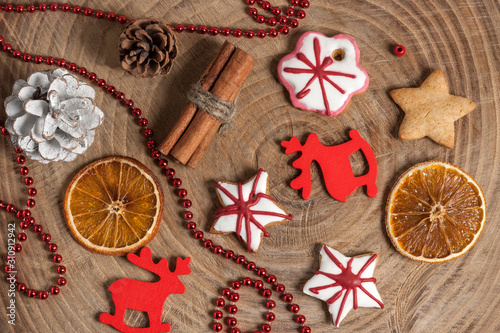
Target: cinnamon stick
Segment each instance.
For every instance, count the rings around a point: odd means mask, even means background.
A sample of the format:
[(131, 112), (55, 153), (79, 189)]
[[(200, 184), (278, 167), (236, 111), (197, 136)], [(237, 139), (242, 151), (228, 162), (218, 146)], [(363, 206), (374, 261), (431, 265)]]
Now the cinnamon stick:
[[(208, 91), (212, 88), (214, 84), (229, 60), (235, 49), (235, 46), (226, 41), (224, 43), (203, 74), (200, 80), (202, 88)], [(170, 153), (171, 150), (177, 142), (193, 119), (197, 111), (197, 106), (190, 102), (189, 101), (182, 111), (179, 118), (167, 136), (159, 146), (159, 151), (166, 155)]]
[[(202, 110), (198, 110), (193, 119), (181, 137), (171, 150), (170, 155), (180, 162), (186, 165), (206, 137), (208, 142), (203, 145), (199, 150), (198, 154), (202, 155), (213, 138), (216, 131), (221, 125), (217, 119)], [(211, 93), (223, 100), (228, 101), (234, 101), (249, 74), (253, 67), (253, 58), (242, 50), (237, 48), (212, 88)], [(197, 160), (202, 158), (198, 156), (193, 161), (192, 165), (197, 165)], [(207, 137), (208, 133), (213, 134)], [(215, 127), (215, 132), (212, 128)]]

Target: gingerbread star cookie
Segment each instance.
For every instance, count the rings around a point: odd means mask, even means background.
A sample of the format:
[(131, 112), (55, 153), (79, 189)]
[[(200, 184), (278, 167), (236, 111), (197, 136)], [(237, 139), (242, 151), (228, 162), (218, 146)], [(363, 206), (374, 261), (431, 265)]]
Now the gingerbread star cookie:
[(235, 232), (241, 240), (246, 243), (249, 252), (258, 252), (260, 245), (263, 236), (270, 237), (266, 227), (292, 220), (293, 216), (289, 214), (276, 203), (274, 198), (269, 195), (268, 182), (268, 173), (261, 168), (257, 174), (245, 183), (239, 183), (235, 184), (227, 182), (215, 182), (217, 193), (222, 205), (216, 212), (215, 220), (210, 231), (212, 233), (228, 233)]
[(405, 116), (399, 131), (399, 138), (402, 140), (412, 140), (422, 138), (426, 136), (438, 143), (450, 149), (454, 147), (454, 122), (474, 110), (476, 104), (466, 98), (449, 94), (448, 86), (441, 70), (437, 69), (429, 75), (419, 88), (403, 88), (390, 91), (391, 98), (404, 110)]

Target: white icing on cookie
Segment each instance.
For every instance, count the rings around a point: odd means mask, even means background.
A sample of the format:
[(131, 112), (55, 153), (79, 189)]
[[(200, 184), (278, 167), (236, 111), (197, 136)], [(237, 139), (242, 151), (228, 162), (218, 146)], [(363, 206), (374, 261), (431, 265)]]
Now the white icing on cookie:
[[(292, 103), (295, 107), (320, 113), (329, 116), (335, 116), (341, 113), (348, 105), (352, 96), (364, 92), (368, 87), (369, 79), (365, 70), (358, 65), (360, 53), (355, 40), (349, 35), (337, 35), (330, 38), (316, 32), (307, 32), (300, 37), (293, 52), (283, 58), (278, 64), (278, 74), (280, 81), (289, 91)], [(332, 58), (338, 54), (342, 60)]]
[(376, 280), (373, 276), (378, 254), (370, 254), (358, 257), (347, 257), (330, 247), (323, 245), (320, 252), (321, 258), (320, 268), (310, 280), (303, 286), (303, 292), (309, 295), (320, 299), (326, 302), (329, 306), (329, 311), (332, 315), (334, 325), (338, 326), (352, 308), (356, 309), (359, 307), (374, 307), (383, 308), (383, 303), (375, 285)]

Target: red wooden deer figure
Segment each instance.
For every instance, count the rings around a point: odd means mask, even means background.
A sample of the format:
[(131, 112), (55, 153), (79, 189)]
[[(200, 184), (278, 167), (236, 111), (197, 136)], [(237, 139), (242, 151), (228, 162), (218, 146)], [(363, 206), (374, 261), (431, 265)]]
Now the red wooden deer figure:
[[(291, 154), (297, 152), (302, 152), (302, 156), (292, 163), (292, 167), (302, 170), (302, 173), (290, 183), (291, 188), (298, 190), (302, 188), (302, 197), (308, 200), (311, 190), (311, 182), (310, 165), (314, 159), (319, 165), (323, 174), (328, 192), (334, 199), (345, 202), (348, 196), (352, 194), (356, 188), (366, 185), (367, 189), (367, 195), (374, 198), (378, 192), (376, 185), (377, 165), (375, 155), (372, 149), (366, 141), (362, 139), (357, 130), (352, 129), (349, 134), (352, 140), (336, 146), (325, 146), (319, 141), (318, 136), (314, 133), (310, 134), (304, 145), (301, 145), (299, 140), (294, 136), (288, 141), (282, 141), (281, 145), (286, 148), (285, 154)], [(364, 175), (355, 177), (353, 173), (349, 158), (356, 150), (361, 150), (366, 158), (370, 170)]]
[[(159, 276), (160, 280), (156, 282), (147, 282), (130, 279), (120, 279), (112, 283), (109, 288), (115, 307), (115, 314), (103, 313), (100, 316), (101, 323), (110, 325), (122, 332), (131, 333), (161, 333), (170, 331), (171, 325), (167, 323), (162, 323), (162, 315), (164, 302), (169, 295), (175, 293), (181, 294), (185, 292), (186, 288), (179, 279), (179, 275), (186, 275), (191, 272), (189, 266), (191, 258), (182, 259), (177, 257), (177, 264), (174, 272), (170, 271), (167, 260), (163, 258), (159, 262), (155, 264), (152, 259), (150, 248), (143, 248), (138, 256), (132, 253), (127, 254), (128, 260), (134, 264), (151, 272)], [(129, 309), (146, 312), (149, 318), (149, 327), (143, 328), (136, 328), (128, 326), (124, 323), (124, 317), (126, 309)]]

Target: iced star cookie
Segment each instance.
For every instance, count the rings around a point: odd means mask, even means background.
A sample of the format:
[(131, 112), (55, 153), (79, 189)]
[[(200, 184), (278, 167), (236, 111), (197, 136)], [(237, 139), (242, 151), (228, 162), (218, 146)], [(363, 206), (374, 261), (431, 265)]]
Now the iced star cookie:
[(348, 108), (352, 96), (364, 92), (369, 84), (369, 78), (366, 71), (358, 64), (360, 53), (354, 38), (348, 35), (341, 34), (331, 37), (327, 37), (320, 33), (314, 32), (307, 32), (299, 38), (294, 51), (283, 58), (278, 65), (278, 74), (280, 82), (285, 86), (289, 93), (293, 105), (298, 108), (316, 112), (329, 116), (337, 116)]
[(269, 195), (268, 182), (268, 173), (261, 168), (257, 174), (245, 183), (232, 183), (219, 181), (215, 183), (217, 195), (222, 205), (216, 212), (216, 215), (210, 231), (212, 233), (228, 233), (235, 232), (238, 236), (247, 246), (249, 252), (258, 252), (263, 236), (270, 237), (266, 227), (292, 220), (293, 216), (289, 214), (276, 203), (274, 198)]
[(374, 307), (383, 308), (384, 306), (375, 285), (376, 280), (373, 275), (378, 255), (373, 253), (355, 257), (347, 257), (327, 245), (323, 245), (320, 251), (320, 269), (314, 272), (315, 275), (304, 285), (303, 292), (311, 296), (321, 299), (327, 303), (333, 320), (334, 325), (338, 327), (340, 323), (351, 309), (356, 309), (359, 307)]

